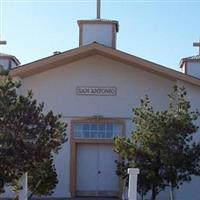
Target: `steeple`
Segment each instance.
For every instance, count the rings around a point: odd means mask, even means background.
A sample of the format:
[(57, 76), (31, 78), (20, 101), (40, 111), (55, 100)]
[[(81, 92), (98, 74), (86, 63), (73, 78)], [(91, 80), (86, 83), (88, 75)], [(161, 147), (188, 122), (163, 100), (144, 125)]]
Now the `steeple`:
[(200, 39), (199, 42), (194, 42), (193, 45), (194, 47), (198, 47), (199, 49), (198, 55), (188, 57), (181, 59), (180, 66), (182, 72), (189, 75), (193, 76), (200, 79)]
[(101, 17), (100, 18), (101, 14), (101, 0), (97, 0), (97, 19), (100, 19)]
[(89, 44), (95, 42), (112, 48), (116, 48), (116, 39), (119, 26), (118, 21), (112, 20), (106, 20), (101, 18), (101, 0), (97, 0), (96, 5), (97, 15), (96, 19), (84, 20), (78, 20), (77, 22), (79, 26), (79, 46), (81, 46)]

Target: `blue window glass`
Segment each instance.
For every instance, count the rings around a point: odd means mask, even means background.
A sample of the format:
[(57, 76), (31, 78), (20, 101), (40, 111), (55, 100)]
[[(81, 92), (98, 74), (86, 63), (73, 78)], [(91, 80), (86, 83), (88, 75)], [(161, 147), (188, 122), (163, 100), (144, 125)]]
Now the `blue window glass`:
[(105, 131), (99, 131), (99, 138), (100, 138), (104, 139), (105, 137)]
[(91, 130), (93, 131), (97, 131), (97, 124), (91, 124)]
[(106, 138), (113, 138), (113, 132), (111, 131), (107, 131), (106, 134)]
[(105, 131), (105, 124), (99, 124), (99, 131)]
[(106, 126), (106, 130), (109, 131), (113, 131), (113, 124), (107, 124)]
[(76, 123), (74, 127), (74, 134), (75, 138), (90, 139), (111, 139), (116, 136), (122, 135), (122, 132), (123, 128), (121, 124), (109, 123)]
[(89, 124), (83, 124), (83, 131), (89, 131)]
[(96, 131), (91, 131), (91, 138), (98, 139), (98, 132)]
[(90, 138), (90, 136), (89, 131), (83, 131), (83, 138)]
[(82, 132), (78, 131), (76, 132), (75, 133), (75, 137), (78, 138), (82, 138)]
[(82, 127), (82, 125), (80, 124), (76, 124), (74, 130), (75, 128), (75, 133), (77, 131), (81, 131)]

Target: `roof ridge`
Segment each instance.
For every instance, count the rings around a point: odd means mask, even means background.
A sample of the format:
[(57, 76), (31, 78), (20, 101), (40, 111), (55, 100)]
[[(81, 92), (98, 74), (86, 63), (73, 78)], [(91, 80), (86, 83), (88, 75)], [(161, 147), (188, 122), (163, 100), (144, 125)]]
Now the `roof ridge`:
[(97, 54), (113, 59), (138, 68), (167, 78), (171, 80), (180, 80), (185, 81), (192, 84), (200, 86), (200, 79), (191, 76), (180, 72), (176, 70), (168, 68), (165, 66), (144, 59), (119, 50), (113, 49), (97, 43), (94, 43), (86, 45), (77, 48), (66, 51), (58, 55), (45, 58), (23, 65), (11, 70), (10, 73), (11, 76), (19, 76), (23, 78), (38, 73), (63, 65), (63, 63), (68, 63), (76, 61), (85, 57), (90, 56)]
[(200, 55), (198, 54), (196, 55), (190, 56), (182, 58), (183, 59), (200, 59)]
[(0, 51), (0, 56), (8, 56), (12, 57), (14, 56), (10, 54), (2, 53)]

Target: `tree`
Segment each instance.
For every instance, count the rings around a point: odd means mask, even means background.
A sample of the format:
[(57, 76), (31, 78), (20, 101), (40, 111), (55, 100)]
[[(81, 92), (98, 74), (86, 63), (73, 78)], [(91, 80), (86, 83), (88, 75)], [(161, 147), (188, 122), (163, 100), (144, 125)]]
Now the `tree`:
[(195, 125), (194, 122), (199, 116), (199, 110), (191, 111), (191, 107), (190, 103), (186, 98), (187, 94), (185, 88), (180, 88), (174, 87), (174, 89), (169, 96), (169, 108), (167, 113), (162, 117), (164, 122), (163, 124), (165, 133), (163, 139), (163, 146), (165, 150), (164, 154), (162, 156), (162, 161), (164, 165), (165, 175), (165, 181), (170, 185), (172, 193), (172, 200), (173, 198), (173, 192), (174, 188), (178, 188), (183, 182), (187, 181), (187, 182), (191, 181), (191, 176), (194, 175), (200, 176), (200, 143), (193, 140), (193, 135), (198, 130), (198, 126)]
[(53, 192), (53, 190), (58, 182), (57, 175), (54, 163), (53, 164), (53, 159), (52, 157), (49, 159), (47, 159), (42, 162), (40, 162), (37, 164), (37, 168), (29, 172), (28, 183), (32, 183), (29, 186), (29, 190), (33, 192), (30, 194), (28, 199), (31, 199), (34, 194), (41, 195), (51, 195)]
[[(37, 194), (51, 194), (58, 181), (57, 176), (53, 162), (53, 154), (56, 154), (61, 149), (61, 145), (66, 141), (66, 124), (60, 121), (61, 115), (56, 115), (51, 111), (45, 113), (43, 112), (44, 104), (38, 104), (37, 100), (33, 99), (33, 95), (30, 90), (26, 95), (18, 94), (18, 90), (21, 85), (19, 82), (14, 82), (11, 77), (5, 76), (1, 76), (0, 85), (0, 170), (0, 176), (6, 185), (16, 185), (17, 181), (22, 175), (23, 173), (28, 172), (30, 183), (29, 181), (30, 190)], [(35, 188), (38, 182), (40, 187)]]
[(190, 103), (186, 98), (186, 92), (185, 88), (179, 88), (175, 85), (170, 95), (168, 95), (169, 99), (169, 106), (167, 110), (161, 111), (154, 111), (153, 107), (150, 104), (149, 98), (146, 94), (145, 99), (141, 99), (140, 106), (133, 109), (134, 116), (133, 121), (135, 127), (130, 138), (115, 138), (114, 147), (115, 151), (122, 157), (122, 161), (117, 163), (119, 175), (125, 174), (127, 167), (139, 167), (141, 172), (138, 181), (138, 192), (143, 196), (149, 191), (151, 190), (151, 199), (155, 200), (160, 191), (164, 190), (168, 186), (170, 185), (172, 190), (179, 187), (184, 181), (191, 181), (191, 175), (200, 175), (200, 144), (192, 139), (198, 128), (193, 122), (199, 117), (199, 111), (191, 111), (191, 107)]

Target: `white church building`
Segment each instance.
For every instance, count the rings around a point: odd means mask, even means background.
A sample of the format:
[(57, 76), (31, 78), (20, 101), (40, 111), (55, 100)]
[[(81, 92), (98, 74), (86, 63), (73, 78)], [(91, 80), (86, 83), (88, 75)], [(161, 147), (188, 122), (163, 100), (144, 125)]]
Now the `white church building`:
[[(21, 92), (25, 94), (27, 90), (32, 89), (35, 98), (40, 102), (44, 102), (46, 111), (52, 110), (57, 114), (62, 114), (62, 120), (68, 124), (67, 130), (68, 140), (63, 146), (55, 160), (59, 181), (52, 197), (66, 199), (70, 197), (86, 196), (101, 197), (120, 197), (122, 193), (122, 181), (115, 173), (116, 167), (115, 160), (119, 159), (117, 155), (113, 152), (113, 136), (129, 136), (133, 129), (132, 118), (132, 108), (139, 105), (139, 100), (146, 94), (148, 94), (155, 109), (167, 109), (168, 101), (167, 95), (175, 84), (186, 87), (193, 108), (200, 108), (200, 55), (195, 56), (182, 59), (180, 63), (180, 72), (121, 51), (116, 48), (117, 36), (119, 29), (118, 21), (101, 19), (99, 6), (96, 19), (78, 21), (79, 33), (79, 47), (63, 52), (57, 52), (53, 55), (24, 65), (20, 65), (19, 61), (13, 56), (1, 54), (0, 59), (0, 63), (10, 69), (10, 75), (21, 80), (22, 83)], [(191, 182), (183, 185), (179, 190), (175, 192), (176, 200), (200, 200), (200, 177), (194, 177)], [(170, 194), (167, 190), (160, 195), (160, 200), (170, 200)], [(9, 197), (11, 193), (5, 193), (4, 196)], [(200, 129), (196, 138), (198, 139), (200, 133)], [(198, 123), (200, 127), (200, 121)]]

